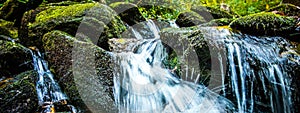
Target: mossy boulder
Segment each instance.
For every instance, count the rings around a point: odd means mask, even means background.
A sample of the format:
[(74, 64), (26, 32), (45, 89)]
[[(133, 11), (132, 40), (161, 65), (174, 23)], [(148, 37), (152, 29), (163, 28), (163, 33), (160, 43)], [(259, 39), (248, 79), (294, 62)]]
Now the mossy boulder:
[(55, 75), (59, 83), (64, 91), (70, 99), (71, 104), (80, 109), (81, 111), (86, 112), (90, 111), (94, 112), (113, 111), (114, 109), (112, 92), (113, 84), (113, 79), (112, 70), (109, 64), (110, 64), (111, 60), (109, 55), (102, 49), (90, 42), (85, 42), (79, 41), (74, 37), (64, 32), (55, 30), (44, 35), (43, 40), (43, 44), (49, 64)]
[(288, 37), (291, 33), (295, 32), (296, 24), (296, 19), (278, 15), (273, 13), (267, 13), (262, 13), (254, 14), (242, 17), (237, 19), (230, 23), (230, 27), (236, 30), (238, 30), (244, 33), (252, 35), (257, 35), (276, 36), (286, 36)]
[(195, 6), (197, 7), (192, 7), (191, 10), (197, 13), (203, 17), (206, 21), (210, 21), (214, 19), (227, 18), (234, 18), (235, 16), (226, 11), (212, 7), (204, 6)]
[(195, 12), (191, 11), (186, 11), (188, 12), (184, 12), (180, 13), (178, 17), (175, 22), (176, 22), (177, 25), (181, 27), (188, 27), (198, 25), (206, 22), (206, 21), (202, 16)]
[(35, 87), (35, 85), (37, 74), (35, 71), (31, 70), (32, 71), (27, 71), (20, 74), (13, 78), (1, 81), (0, 82), (0, 112), (3, 113), (15, 113), (19, 112), (34, 113), (38, 108), (38, 104), (37, 95)]
[(8, 21), (7, 21), (0, 19), (0, 35), (2, 35), (15, 39), (18, 37), (17, 28), (12, 25), (15, 23)]
[(25, 71), (28, 70), (32, 69), (31, 63), (32, 59), (30, 51), (21, 45), (13, 42), (0, 40), (0, 77), (4, 76), (5, 77), (12, 77), (15, 75)]
[(115, 10), (121, 18), (124, 21), (129, 25), (131, 26), (140, 22), (146, 21), (146, 20), (142, 15), (139, 10), (137, 5), (131, 3), (121, 2), (116, 2), (109, 5), (109, 6)]
[(281, 4), (277, 6), (269, 9), (268, 11), (270, 12), (271, 11), (278, 11), (283, 13), (284, 15), (289, 16), (295, 16), (300, 17), (300, 7), (298, 6), (296, 6), (292, 4)]
[[(107, 39), (105, 38), (119, 37), (121, 32), (126, 28), (120, 19), (116, 17), (116, 13), (109, 7), (105, 5), (97, 3), (86, 3), (84, 4), (79, 4), (64, 6), (55, 6), (47, 8), (36, 15), (34, 22), (29, 23), (23, 27), (20, 39), (24, 44), (22, 44), (26, 46), (30, 46), (34, 45), (41, 49), (42, 43), (42, 38), (44, 34), (53, 30), (60, 30), (68, 33), (73, 36), (81, 36), (77, 38), (95, 38), (99, 39), (99, 43), (105, 43)], [(90, 32), (93, 31), (93, 33)], [(32, 16), (27, 16), (30, 17)]]
[[(156, 5), (152, 3), (139, 3), (138, 8), (139, 6), (139, 11), (142, 13), (143, 17), (148, 18), (146, 19), (163, 20), (172, 20), (176, 19), (180, 12), (178, 12), (180, 11), (173, 8), (168, 7), (168, 4), (160, 5)], [(144, 2), (148, 2), (150, 1), (146, 1)]]

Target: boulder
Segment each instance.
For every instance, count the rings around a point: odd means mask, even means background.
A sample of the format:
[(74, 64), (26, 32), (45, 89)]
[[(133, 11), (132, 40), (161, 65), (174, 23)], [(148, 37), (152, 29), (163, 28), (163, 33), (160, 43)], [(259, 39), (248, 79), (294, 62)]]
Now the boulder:
[[(194, 26), (195, 27), (177, 28), (173, 28), (165, 29), (160, 33), (162, 41), (167, 48), (167, 51), (169, 55), (166, 62), (168, 62), (164, 65), (170, 69), (174, 69), (176, 65), (177, 69), (178, 68), (176, 73), (180, 75), (183, 80), (185, 80), (202, 84), (208, 85), (210, 73), (211, 65), (210, 59), (211, 59), (210, 55), (209, 46), (207, 42), (207, 39), (204, 38), (202, 33), (198, 27)], [(186, 66), (190, 67), (189, 68), (188, 73), (192, 73), (196, 74), (192, 77), (190, 77), (193, 75), (188, 75), (189, 77), (185, 76), (187, 69), (186, 71)], [(197, 73), (201, 75), (197, 82), (197, 78)], [(194, 68), (194, 71), (191, 69)]]
[(79, 41), (70, 35), (64, 32), (60, 31), (53, 31), (44, 35), (43, 40), (43, 46), (45, 50), (47, 58), (51, 68), (54, 72), (56, 78), (59, 78), (58, 82), (64, 91), (70, 99), (71, 104), (79, 109), (84, 112), (92, 111), (93, 112), (107, 112), (115, 110), (113, 102), (112, 90), (113, 86), (113, 79), (112, 70), (110, 66), (111, 58), (109, 54), (104, 50), (100, 48), (92, 43)]
[(19, 112), (34, 113), (38, 108), (38, 104), (37, 95), (35, 87), (35, 78), (37, 77), (37, 73), (35, 71), (31, 70), (32, 71), (27, 71), (22, 73), (18, 75), (14, 78), (7, 79), (2, 81), (0, 81), (0, 112), (3, 113), (15, 113)]
[(177, 25), (181, 27), (189, 27), (199, 25), (204, 23), (207, 21), (204, 18), (197, 13), (193, 11), (186, 11), (188, 12), (184, 12), (180, 13), (178, 17), (175, 22), (176, 22)]
[(28, 49), (17, 43), (12, 42), (8, 41), (0, 40), (0, 77), (4, 77), (9, 78), (7, 77), (12, 77), (17, 74), (21, 73), (25, 71), (30, 70), (32, 69), (32, 65), (30, 62), (32, 61), (32, 57), (30, 52)]
[[(83, 4), (79, 4), (64, 6), (49, 6), (44, 9), (42, 8), (37, 8), (43, 11), (37, 11), (37, 15), (34, 11), (32, 14), (37, 16), (36, 17), (29, 15), (26, 17), (31, 18), (35, 18), (34, 21), (24, 25), (20, 31), (20, 39), (25, 46), (30, 46), (34, 45), (38, 47), (38, 48), (42, 48), (42, 38), (44, 34), (53, 30), (60, 30), (66, 32), (71, 35), (76, 37), (81, 40), (98, 39), (95, 43), (99, 43), (100, 47), (103, 42), (103, 47), (105, 47), (107, 42), (108, 38), (116, 37), (120, 37), (121, 32), (127, 28), (124, 25), (118, 17), (116, 17), (116, 13), (109, 7), (105, 5), (97, 3), (87, 3)], [(31, 20), (29, 19), (22, 19), (25, 20)]]
[(263, 36), (261, 35), (272, 36), (285, 36), (289, 37), (289, 34), (293, 34), (291, 33), (295, 32), (296, 26), (296, 19), (278, 15), (273, 13), (267, 13), (262, 13), (254, 14), (242, 17), (237, 19), (230, 23), (230, 27), (236, 30), (238, 30), (244, 33), (252, 35), (258, 35)]
[(137, 5), (131, 3), (121, 2), (116, 2), (109, 5), (109, 6), (114, 9), (121, 18), (124, 21), (129, 25), (131, 26), (140, 22), (146, 21), (146, 20), (140, 12), (137, 6)]
[(235, 16), (231, 14), (226, 11), (212, 7), (202, 6), (195, 6), (197, 7), (192, 7), (191, 10), (197, 13), (203, 17), (206, 21), (210, 21), (214, 19), (227, 18), (234, 18)]

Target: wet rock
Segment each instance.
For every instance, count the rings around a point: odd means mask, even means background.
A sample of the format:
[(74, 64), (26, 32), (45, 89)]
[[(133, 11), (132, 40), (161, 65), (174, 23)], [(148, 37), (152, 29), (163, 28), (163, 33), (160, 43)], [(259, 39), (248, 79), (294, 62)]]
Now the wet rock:
[(195, 12), (193, 11), (186, 11), (188, 12), (183, 12), (180, 14), (179, 15), (175, 22), (176, 22), (177, 25), (181, 27), (189, 27), (198, 25), (206, 22), (206, 20), (201, 16)]
[(203, 17), (206, 21), (210, 21), (214, 19), (227, 18), (231, 18), (235, 17), (235, 16), (223, 10), (211, 7), (197, 6), (198, 7), (193, 7), (191, 10), (197, 13)]
[(31, 62), (32, 59), (30, 51), (21, 45), (20, 44), (8, 41), (0, 40), (0, 77), (4, 76), (5, 77), (12, 77), (15, 75), (25, 71), (28, 70), (32, 69)]
[(56, 78), (60, 78), (57, 80), (64, 91), (70, 99), (71, 104), (80, 109), (81, 111), (86, 112), (92, 111), (93, 112), (114, 111), (113, 98), (112, 93), (113, 83), (113, 79), (112, 70), (110, 66), (111, 59), (109, 55), (103, 49), (96, 46), (92, 43), (79, 41), (70, 35), (64, 32), (58, 31), (53, 31), (44, 35), (43, 39), (44, 47), (48, 61), (52, 70), (54, 70), (54, 74)]
[[(107, 38), (118, 37), (121, 32), (126, 28), (117, 16), (116, 18), (116, 13), (112, 9), (105, 5), (97, 3), (87, 3), (83, 4), (79, 4), (64, 6), (47, 6), (44, 8), (37, 8), (42, 11), (33, 12), (27, 16), (29, 19), (22, 19), (28, 22), (25, 23), (20, 31), (20, 39), (25, 46), (30, 46), (34, 45), (41, 49), (42, 43), (42, 38), (44, 34), (53, 30), (60, 30), (66, 32), (71, 35), (75, 36), (79, 39), (94, 39), (97, 41), (94, 43), (107, 43)], [(36, 18), (33, 22), (30, 23), (30, 18)]]
[(269, 9), (268, 11), (271, 12), (275, 12), (275, 11), (282, 14), (282, 15), (291, 16), (295, 16), (295, 18), (300, 17), (300, 7), (298, 6), (296, 6), (292, 4), (281, 4), (279, 5)]
[(120, 38), (118, 39), (114, 38), (109, 40), (110, 50), (114, 52), (134, 52), (134, 50), (136, 47), (137, 46), (141, 43), (141, 40), (139, 40), (135, 38)]
[(8, 36), (9, 37), (15, 39), (18, 37), (17, 28), (13, 27), (13, 22), (7, 21), (0, 19), (0, 35)]
[(273, 13), (257, 13), (259, 14), (255, 14), (242, 17), (237, 19), (230, 23), (230, 27), (236, 30), (238, 30), (244, 33), (252, 35), (256, 35), (279, 36), (284, 36), (289, 37), (289, 34), (293, 34), (291, 33), (295, 32), (296, 26), (296, 19), (278, 15)]
[[(181, 71), (177, 72), (182, 78), (183, 79), (188, 81), (195, 82), (202, 84), (208, 85), (209, 78), (210, 62), (211, 56), (210, 58), (210, 53), (208, 44), (206, 39), (204, 39), (203, 35), (198, 27), (188, 27), (186, 28), (182, 28), (178, 29), (178, 28), (165, 29), (160, 33), (162, 42), (167, 46), (167, 50), (169, 55), (168, 62), (167, 64), (170, 69), (174, 69), (176, 65), (179, 71), (180, 70)], [(195, 68), (194, 75), (195, 73), (194, 78), (185, 76), (186, 72), (185, 66), (186, 67), (187, 65), (190, 69), (187, 71), (192, 74), (192, 68)], [(199, 79), (197, 80), (196, 76), (197, 74), (201, 75)]]
[[(14, 78), (9, 80), (3, 84), (0, 84), (0, 112), (5, 113), (15, 113), (20, 112), (33, 113), (37, 110), (38, 106), (37, 93), (36, 95), (35, 84), (35, 78), (37, 77), (37, 73), (34, 71), (27, 71), (18, 75)], [(2, 81), (0, 81), (0, 82), (4, 82)]]
[(140, 22), (146, 21), (146, 20), (140, 12), (137, 6), (137, 5), (131, 3), (121, 2), (116, 2), (109, 5), (109, 6), (113, 8), (121, 18), (124, 21), (129, 25), (131, 26)]

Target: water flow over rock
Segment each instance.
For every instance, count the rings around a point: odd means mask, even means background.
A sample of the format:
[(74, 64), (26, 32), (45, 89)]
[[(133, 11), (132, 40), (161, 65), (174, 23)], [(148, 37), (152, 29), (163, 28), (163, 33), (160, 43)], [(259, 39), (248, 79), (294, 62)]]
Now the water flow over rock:
[[(154, 38), (150, 39), (144, 39), (137, 48), (130, 52), (113, 53), (112, 55), (114, 58), (115, 63), (114, 78), (114, 92), (115, 102), (118, 107), (120, 112), (188, 112), (192, 113), (197, 112), (208, 112), (213, 113), (226, 112), (228, 108), (233, 108), (230, 102), (226, 99), (216, 94), (211, 92), (206, 88), (204, 86), (195, 84), (191, 82), (186, 82), (179, 78), (176, 74), (171, 72), (171, 70), (165, 68), (163, 62), (167, 56), (167, 53), (160, 39), (158, 34), (159, 30), (151, 21), (151, 29)], [(143, 39), (142, 35), (136, 35), (139, 39)]]
[(33, 62), (34, 68), (38, 73), (38, 78), (36, 84), (36, 88), (38, 99), (38, 103), (41, 108), (41, 112), (43, 113), (47, 112), (54, 112), (58, 109), (59, 110), (66, 111), (64, 110), (70, 111), (73, 113), (77, 112), (76, 111), (75, 107), (67, 103), (68, 97), (62, 92), (60, 87), (58, 83), (54, 80), (53, 75), (48, 68), (47, 62), (43, 59), (41, 53), (35, 48), (34, 47), (34, 51), (31, 51), (33, 59)]

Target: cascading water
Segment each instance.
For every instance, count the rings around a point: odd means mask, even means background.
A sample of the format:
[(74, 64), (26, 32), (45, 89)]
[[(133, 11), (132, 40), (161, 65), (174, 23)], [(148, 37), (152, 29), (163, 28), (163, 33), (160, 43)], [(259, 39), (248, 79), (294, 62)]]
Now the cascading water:
[[(289, 113), (295, 112), (297, 108), (293, 108), (294, 103), (292, 99), (293, 92), (291, 86), (291, 80), (292, 76), (296, 76), (293, 69), (300, 66), (300, 58), (297, 53), (290, 49), (291, 45), (288, 41), (280, 37), (258, 37), (233, 33), (225, 29), (221, 30), (214, 28), (201, 27), (200, 30), (203, 30), (204, 36), (208, 41), (209, 45), (219, 48), (224, 53), (217, 53), (215, 57), (222, 63), (221, 57), (225, 57), (226, 61), (221, 67), (220, 77), (211, 78), (211, 80), (216, 78), (220, 79), (217, 87), (221, 89), (219, 93), (224, 96), (213, 93), (204, 86), (190, 82), (184, 81), (184, 78), (180, 78), (162, 63), (168, 55), (159, 37), (159, 30), (152, 21), (148, 21), (146, 25), (151, 28), (153, 39), (143, 38), (144, 34), (134, 30), (134, 35), (139, 41), (138, 45), (126, 49), (131, 51), (116, 53), (112, 54), (115, 62), (114, 81), (114, 90), (115, 102), (121, 112), (210, 112), (258, 112)], [(206, 36), (204, 32), (210, 32), (207, 34), (218, 34), (217, 37)], [(215, 84), (208, 84), (211, 85), (215, 87)], [(225, 56), (220, 55), (225, 53)]]
[[(216, 94), (211, 92), (203, 86), (188, 82), (182, 80), (168, 69), (164, 67), (162, 62), (166, 58), (167, 54), (161, 41), (159, 38), (159, 30), (154, 23), (150, 21), (150, 26), (151, 30), (155, 37), (154, 39), (144, 39), (142, 43), (137, 48), (131, 48), (136, 51), (128, 52), (114, 53), (113, 55), (115, 63), (114, 80), (114, 92), (115, 102), (118, 107), (120, 112), (171, 112), (169, 113), (178, 112), (188, 112), (192, 113), (199, 112), (206, 112), (213, 113), (226, 112), (228, 108), (233, 108), (230, 102), (226, 99)], [(139, 39), (143, 39), (140, 34), (135, 36)]]
[[(227, 35), (223, 42), (226, 47), (227, 55), (227, 68), (228, 68), (226, 77), (229, 83), (227, 92), (226, 96), (231, 97), (238, 107), (238, 112), (262, 112), (285, 113), (289, 113), (294, 112), (292, 108), (293, 104), (291, 98), (292, 100), (291, 84), (291, 80), (293, 68), (291, 66), (291, 62), (297, 63), (297, 62), (291, 61), (287, 56), (289, 55), (284, 55), (284, 51), (293, 53), (291, 49), (289, 49), (290, 44), (284, 39), (280, 37), (258, 37), (243, 35)], [(299, 61), (300, 61), (300, 56), (294, 56), (295, 61)], [(300, 64), (298, 63), (298, 67)]]
[(41, 53), (35, 48), (32, 49), (35, 51), (31, 51), (33, 59), (33, 62), (34, 68), (38, 73), (38, 78), (36, 84), (36, 89), (38, 97), (39, 105), (40, 106), (41, 106), (43, 110), (41, 111), (42, 113), (55, 112), (57, 106), (54, 106), (55, 104), (60, 106), (64, 106), (67, 107), (68, 111), (71, 111), (72, 113), (76, 113), (76, 110), (74, 106), (70, 105), (67, 104), (67, 101), (68, 97), (62, 92), (60, 87), (56, 81), (54, 80), (53, 75), (48, 68), (47, 63), (42, 57)]

